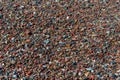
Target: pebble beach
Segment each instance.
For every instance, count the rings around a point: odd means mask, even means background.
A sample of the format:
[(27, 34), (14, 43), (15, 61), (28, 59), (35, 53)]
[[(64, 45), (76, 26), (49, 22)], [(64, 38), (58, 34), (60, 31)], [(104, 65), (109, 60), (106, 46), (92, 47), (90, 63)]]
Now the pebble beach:
[(0, 0), (0, 80), (120, 80), (120, 0)]

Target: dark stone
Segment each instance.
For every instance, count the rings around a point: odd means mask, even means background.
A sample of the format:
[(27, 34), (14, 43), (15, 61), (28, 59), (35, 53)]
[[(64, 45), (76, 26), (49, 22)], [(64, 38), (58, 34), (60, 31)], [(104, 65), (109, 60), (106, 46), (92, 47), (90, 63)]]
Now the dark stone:
[(32, 32), (30, 32), (27, 34), (31, 36), (32, 34)]
[(70, 44), (71, 45), (76, 43), (75, 39), (74, 41), (73, 39)]
[(1, 15), (0, 13), (0, 19), (4, 18), (3, 17), (2, 13)]
[(85, 42), (89, 41), (88, 40), (84, 38), (80, 41)]
[(73, 65), (77, 65), (77, 64), (74, 60), (72, 63)]

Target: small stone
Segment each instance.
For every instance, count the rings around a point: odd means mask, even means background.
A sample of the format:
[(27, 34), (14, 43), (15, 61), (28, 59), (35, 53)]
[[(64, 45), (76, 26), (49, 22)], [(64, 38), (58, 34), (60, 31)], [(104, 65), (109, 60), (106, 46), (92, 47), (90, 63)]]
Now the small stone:
[(51, 60), (49, 63), (50, 64), (52, 64)]
[(66, 47), (70, 47), (70, 44), (66, 44)]
[(49, 39), (47, 39), (43, 41), (45, 42), (43, 43), (48, 44), (50, 42)]
[(86, 70), (91, 71), (93, 69), (90, 67), (88, 68), (86, 68)]
[(26, 43), (22, 46), (27, 49), (28, 48), (28, 44)]
[(85, 74), (86, 78), (89, 74), (89, 72), (86, 72)]
[(77, 64), (74, 60), (72, 63), (73, 65), (77, 65)]
[(24, 7), (25, 6), (21, 5), (20, 8), (23, 9)]
[(28, 75), (32, 74), (31, 73), (30, 69), (29, 72), (28, 70), (26, 74)]
[(97, 35), (98, 34), (92, 33), (92, 37), (96, 37)]
[(73, 72), (73, 76), (76, 76), (78, 74), (75, 72)]
[(63, 71), (65, 71), (65, 69), (60, 69)]
[(118, 73), (120, 73), (120, 70), (117, 70)]
[(44, 65), (41, 67), (45, 68), (48, 66)]
[(30, 32), (27, 34), (31, 36), (32, 34), (32, 32)]
[(68, 21), (69, 17), (69, 16), (67, 16), (66, 18)]
[(61, 48), (60, 47), (56, 50), (59, 51), (60, 51)]
[(91, 70), (92, 74), (94, 71), (95, 70)]
[(16, 76), (15, 74), (11, 77), (16, 78), (17, 78), (17, 74)]
[(15, 37), (12, 37), (11, 40), (13, 43), (15, 41)]
[(15, 60), (11, 60), (11, 64), (15, 64), (17, 62)]
[(85, 38), (84, 37), (81, 41), (83, 42), (87, 42), (88, 40)]
[(34, 48), (35, 52), (38, 48)]
[(0, 15), (0, 19), (2, 19), (3, 15), (1, 13)]
[(64, 42), (60, 41), (59, 40), (59, 44), (64, 44)]
[(3, 68), (5, 64), (4, 63), (0, 63), (0, 68)]
[(30, 42), (30, 41), (29, 37), (27, 40), (26, 38), (26, 42)]
[(36, 12), (33, 12), (33, 14), (36, 14)]
[(110, 31), (106, 31), (106, 32), (109, 36), (110, 32)]
[(76, 37), (73, 37), (72, 40), (77, 40)]
[(79, 72), (78, 74), (80, 77), (81, 73), (81, 72)]
[(16, 71), (20, 71), (18, 72), (22, 71), (22, 68), (20, 68)]

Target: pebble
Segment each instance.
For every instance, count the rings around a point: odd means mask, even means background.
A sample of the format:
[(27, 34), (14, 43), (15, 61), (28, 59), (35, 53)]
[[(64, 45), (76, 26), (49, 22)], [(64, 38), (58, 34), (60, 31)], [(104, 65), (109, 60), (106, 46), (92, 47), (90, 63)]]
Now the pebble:
[(20, 8), (23, 9), (24, 7), (25, 6), (21, 5)]
[(68, 21), (69, 17), (69, 16), (67, 16), (66, 18)]
[(45, 42), (43, 43), (48, 44), (49, 43), (49, 39), (47, 39), (43, 41)]
[(118, 73), (120, 73), (120, 70), (117, 70)]
[(15, 41), (15, 37), (12, 37), (11, 40), (13, 43)]
[(82, 74), (83, 73), (79, 72), (78, 75), (81, 76)]
[(15, 64), (17, 62), (15, 60), (11, 60), (11, 64)]
[(86, 68), (86, 70), (91, 71), (93, 69), (90, 67), (88, 68)]
[(14, 75), (11, 77), (16, 78), (17, 78), (17, 75)]
[(60, 41), (59, 40), (59, 44), (64, 44), (64, 42)]

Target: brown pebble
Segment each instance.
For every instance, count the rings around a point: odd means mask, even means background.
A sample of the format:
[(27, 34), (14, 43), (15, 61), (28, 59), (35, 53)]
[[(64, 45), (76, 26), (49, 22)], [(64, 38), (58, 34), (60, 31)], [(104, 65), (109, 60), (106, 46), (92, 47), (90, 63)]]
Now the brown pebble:
[(26, 42), (30, 42), (30, 41), (29, 37), (27, 40), (26, 38)]

